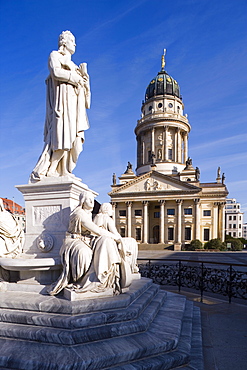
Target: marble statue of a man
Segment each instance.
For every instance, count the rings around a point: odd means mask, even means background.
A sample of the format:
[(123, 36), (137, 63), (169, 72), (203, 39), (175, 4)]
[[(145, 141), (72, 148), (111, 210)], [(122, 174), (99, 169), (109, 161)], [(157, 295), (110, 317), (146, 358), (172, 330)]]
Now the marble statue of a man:
[(75, 51), (75, 38), (70, 31), (63, 31), (59, 37), (59, 47), (58, 51), (52, 51), (49, 57), (48, 65), (50, 73), (46, 81), (47, 87), (46, 112), (46, 117), (44, 131), (44, 146), (43, 151), (31, 175), (30, 180), (32, 182), (38, 181), (45, 177), (72, 175), (72, 172), (75, 167), (79, 155), (82, 150), (82, 144), (84, 141), (84, 131), (89, 128), (89, 124), (86, 111), (90, 106), (91, 95), (86, 63), (82, 63), (79, 67), (71, 61), (71, 57)]

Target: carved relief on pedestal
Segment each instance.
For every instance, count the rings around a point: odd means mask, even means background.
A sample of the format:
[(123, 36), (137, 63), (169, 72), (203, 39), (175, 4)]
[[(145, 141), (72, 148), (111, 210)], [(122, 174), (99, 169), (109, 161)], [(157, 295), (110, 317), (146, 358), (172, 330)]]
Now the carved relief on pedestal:
[(53, 237), (49, 234), (47, 233), (43, 233), (38, 237), (37, 242), (37, 246), (39, 250), (46, 253), (52, 250), (54, 243)]
[(45, 220), (46, 221), (49, 217), (49, 224), (52, 225), (57, 225), (55, 226), (61, 225), (61, 212), (62, 208), (61, 205), (53, 205), (49, 206), (34, 206), (33, 209), (33, 226), (42, 226)]

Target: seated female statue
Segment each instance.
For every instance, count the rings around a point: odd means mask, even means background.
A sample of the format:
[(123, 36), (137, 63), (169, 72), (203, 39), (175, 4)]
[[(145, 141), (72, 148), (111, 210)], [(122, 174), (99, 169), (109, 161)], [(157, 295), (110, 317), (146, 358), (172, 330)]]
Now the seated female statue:
[(94, 204), (94, 197), (91, 192), (86, 191), (80, 194), (79, 204), (71, 214), (67, 234), (60, 252), (63, 267), (63, 271), (57, 281), (49, 289), (49, 294), (54, 295), (59, 293), (63, 288), (68, 287), (76, 291), (82, 292), (91, 291), (98, 292), (103, 291), (109, 288), (113, 288), (114, 294), (119, 294), (121, 290), (120, 285), (120, 280), (119, 265), (121, 261), (116, 242), (120, 242), (120, 236), (104, 229), (96, 225), (92, 220), (92, 212)]

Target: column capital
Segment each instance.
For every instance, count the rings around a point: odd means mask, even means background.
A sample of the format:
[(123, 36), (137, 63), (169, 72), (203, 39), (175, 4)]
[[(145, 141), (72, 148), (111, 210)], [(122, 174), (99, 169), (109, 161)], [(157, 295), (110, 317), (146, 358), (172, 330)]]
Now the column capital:
[(195, 197), (194, 202), (196, 205), (200, 203), (200, 198), (196, 198)]
[(117, 208), (118, 204), (117, 202), (110, 202), (110, 203), (112, 206), (113, 207)]
[(125, 202), (127, 206), (127, 207), (131, 207), (133, 203), (132, 201), (127, 201)]
[(142, 205), (148, 205), (149, 203), (150, 202), (145, 200), (141, 202), (144, 204)]
[(158, 200), (158, 201), (161, 205), (165, 204), (166, 200), (162, 199), (163, 200)]
[(181, 199), (176, 199), (176, 203), (178, 204), (182, 204), (183, 202), (183, 200)]
[(169, 127), (169, 125), (164, 125), (164, 131), (168, 131)]

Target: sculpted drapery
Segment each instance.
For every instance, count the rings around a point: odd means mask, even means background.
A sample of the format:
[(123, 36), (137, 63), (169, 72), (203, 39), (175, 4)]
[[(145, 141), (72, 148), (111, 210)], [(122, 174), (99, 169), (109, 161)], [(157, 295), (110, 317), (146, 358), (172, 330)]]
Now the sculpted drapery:
[(12, 214), (5, 210), (2, 199), (0, 199), (0, 257), (7, 257), (11, 258), (15, 257), (22, 252), (24, 241), (24, 233), (22, 229)]
[(43, 151), (31, 175), (30, 181), (34, 182), (46, 177), (70, 175), (75, 167), (84, 141), (84, 131), (89, 128), (89, 124), (86, 111), (90, 106), (91, 92), (90, 94), (89, 78), (85, 62), (78, 67), (71, 59), (71, 55), (75, 52), (75, 38), (69, 31), (65, 31), (60, 35), (59, 42), (59, 50), (51, 52), (48, 63), (50, 74), (46, 80), (47, 88), (46, 111), (46, 117), (44, 131), (44, 146)]
[(121, 259), (117, 246), (117, 242), (120, 242), (119, 235), (116, 235), (96, 225), (92, 220), (92, 213), (94, 202), (94, 198), (91, 192), (83, 192), (80, 197), (80, 202), (77, 208), (71, 213), (67, 235), (60, 252), (63, 270), (59, 278), (48, 290), (49, 294), (54, 295), (58, 294), (63, 288), (68, 287), (79, 292), (84, 292), (88, 291), (99, 292), (107, 290), (108, 288), (113, 289), (114, 294), (120, 293), (120, 277), (119, 266)]

